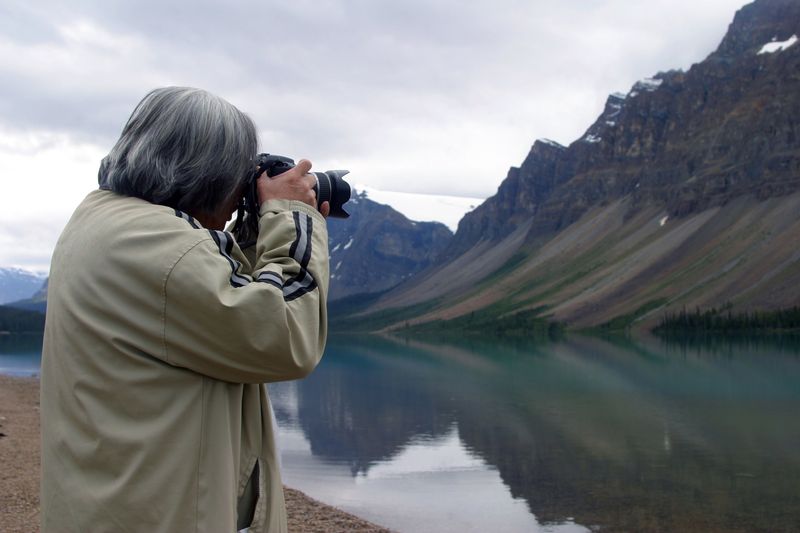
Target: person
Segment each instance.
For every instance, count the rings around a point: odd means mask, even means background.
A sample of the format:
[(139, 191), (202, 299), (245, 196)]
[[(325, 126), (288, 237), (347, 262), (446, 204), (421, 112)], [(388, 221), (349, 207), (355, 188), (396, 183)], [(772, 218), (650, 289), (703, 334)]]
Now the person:
[(43, 532), (285, 532), (287, 523), (269, 399), (264, 383), (301, 378), (312, 372), (322, 356), (327, 334), (326, 299), (329, 277), (325, 203), (317, 210), (310, 162), (302, 160), (292, 170), (273, 178), (258, 178), (259, 230), (253, 261), (248, 260), (230, 234), (222, 230), (235, 209), (254, 170), (258, 134), (251, 120), (227, 101), (200, 89), (169, 87), (152, 91), (137, 105), (114, 147), (100, 165), (98, 190), (90, 192), (71, 217), (56, 245), (51, 264), (41, 377), (42, 464), (41, 519)]

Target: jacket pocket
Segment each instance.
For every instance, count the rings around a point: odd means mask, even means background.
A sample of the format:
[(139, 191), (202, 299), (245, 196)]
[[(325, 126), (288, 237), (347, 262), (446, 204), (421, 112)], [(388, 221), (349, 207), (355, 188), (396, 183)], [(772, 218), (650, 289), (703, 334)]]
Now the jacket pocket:
[(241, 531), (253, 526), (255, 521), (257, 507), (261, 500), (263, 477), (261, 470), (260, 462), (256, 457), (252, 457), (246, 464), (245, 475), (240, 476), (240, 485), (237, 503), (237, 519), (236, 530)]
[(263, 459), (258, 458), (256, 464), (256, 468), (258, 472), (256, 485), (257, 489), (256, 496), (256, 502), (254, 510), (254, 514), (251, 527), (257, 532), (261, 532), (265, 526), (267, 514), (267, 506), (269, 498), (267, 491), (267, 481), (268, 473), (265, 471)]

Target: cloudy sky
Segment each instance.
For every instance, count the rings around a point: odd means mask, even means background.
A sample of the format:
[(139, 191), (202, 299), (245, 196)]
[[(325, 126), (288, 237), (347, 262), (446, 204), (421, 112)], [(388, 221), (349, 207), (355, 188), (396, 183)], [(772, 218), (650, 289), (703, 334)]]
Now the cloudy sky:
[(110, 149), (133, 107), (150, 88), (167, 85), (197, 86), (223, 96), (252, 116), (259, 126), (263, 151), (312, 159), (316, 169), (349, 168), (353, 181), (378, 190), (484, 198), (493, 195), (509, 166), (519, 164), (536, 138), (546, 137), (568, 145), (597, 117), (609, 92), (626, 91), (638, 79), (672, 68), (688, 68), (714, 50), (743, 0), (561, 0), (385, 0), (245, 0), (177, 2), (173, 0), (91, 1), (5, 0), (0, 9), (0, 265), (46, 270), (55, 239), (76, 205), (95, 186), (98, 160)]

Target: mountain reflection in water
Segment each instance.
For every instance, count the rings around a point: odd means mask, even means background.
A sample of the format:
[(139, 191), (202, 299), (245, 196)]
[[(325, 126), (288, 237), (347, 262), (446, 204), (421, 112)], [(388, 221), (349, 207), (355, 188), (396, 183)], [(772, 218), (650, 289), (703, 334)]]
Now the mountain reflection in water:
[(796, 350), (755, 345), (712, 350), (706, 347), (645, 345), (577, 337), (554, 343), (478, 342), (436, 345), (376, 338), (332, 338), (322, 365), (305, 381), (271, 385), (270, 392), (278, 420), (285, 481), (321, 499), (401, 531), (584, 531), (596, 525), (606, 530), (657, 531), (786, 531), (800, 529), (800, 384), (800, 359)]

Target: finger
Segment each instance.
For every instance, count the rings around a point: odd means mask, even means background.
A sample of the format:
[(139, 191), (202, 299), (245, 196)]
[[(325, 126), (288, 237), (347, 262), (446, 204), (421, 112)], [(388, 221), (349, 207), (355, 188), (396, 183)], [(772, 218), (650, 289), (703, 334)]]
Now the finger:
[(319, 209), (319, 211), (323, 216), (327, 218), (329, 216), (330, 212), (330, 204), (327, 200), (326, 202), (323, 202)]
[(305, 159), (301, 159), (296, 165), (293, 170), (300, 176), (307, 174), (311, 168), (312, 164), (309, 160)]
[(317, 177), (313, 174), (306, 174), (304, 177), (310, 188), (315, 188), (318, 184)]
[(312, 207), (317, 208), (317, 199), (315, 194), (312, 190), (308, 190), (308, 193), (305, 202), (306, 203)]

